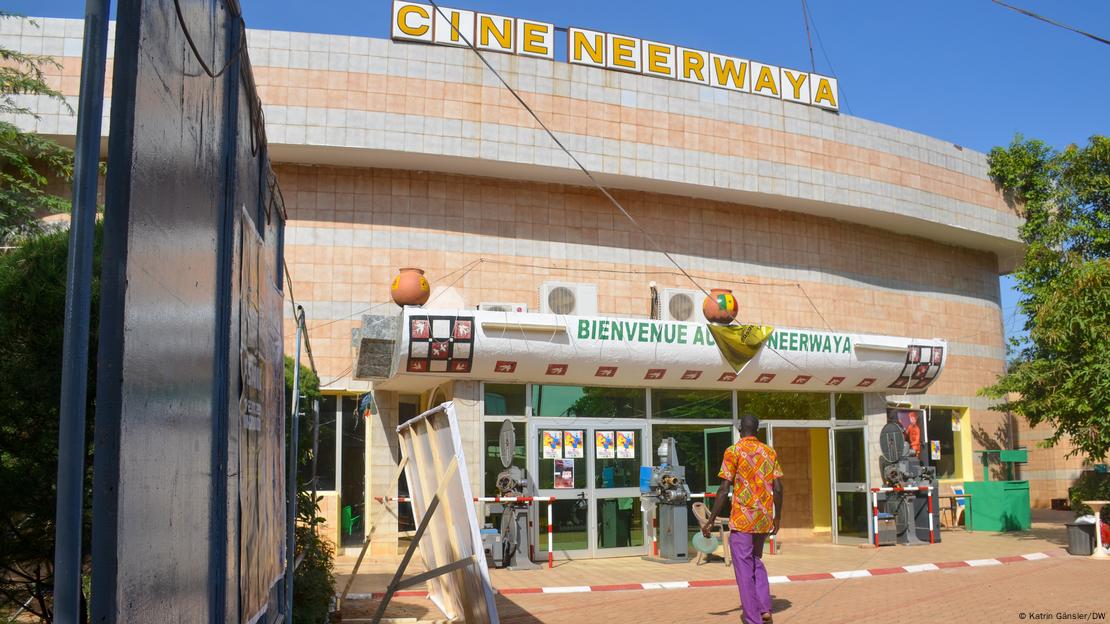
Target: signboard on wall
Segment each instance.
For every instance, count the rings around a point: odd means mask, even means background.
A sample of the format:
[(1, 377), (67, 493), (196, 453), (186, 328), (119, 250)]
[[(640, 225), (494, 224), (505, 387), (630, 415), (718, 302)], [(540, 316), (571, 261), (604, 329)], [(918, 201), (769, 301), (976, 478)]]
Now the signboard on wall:
[[(509, 383), (535, 382), (568, 385), (628, 387), (680, 387), (694, 389), (719, 389), (857, 392), (874, 392), (894, 388), (906, 394), (922, 393), (941, 376), (949, 350), (944, 340), (870, 335), (776, 327), (756, 354), (739, 373), (725, 360), (707, 324), (646, 319), (410, 308), (405, 310), (401, 340), (395, 349), (394, 376), (379, 385), (385, 390), (407, 382), (409, 391), (419, 387), (418, 377), (427, 378), (425, 387), (434, 386), (437, 378), (467, 378)], [(456, 375), (450, 366), (440, 374), (425, 367), (429, 318), (465, 319), (470, 332), (466, 341), (467, 372)]]
[[(833, 111), (839, 111), (838, 82), (836, 78), (686, 47), (584, 28), (566, 27), (566, 61), (570, 63), (687, 82), (810, 105)], [(453, 46), (466, 46), (470, 41), (478, 50), (543, 58), (554, 60), (556, 28), (552, 23), (444, 7), (438, 11), (432, 5), (394, 0), (392, 11), (391, 35), (394, 40)]]

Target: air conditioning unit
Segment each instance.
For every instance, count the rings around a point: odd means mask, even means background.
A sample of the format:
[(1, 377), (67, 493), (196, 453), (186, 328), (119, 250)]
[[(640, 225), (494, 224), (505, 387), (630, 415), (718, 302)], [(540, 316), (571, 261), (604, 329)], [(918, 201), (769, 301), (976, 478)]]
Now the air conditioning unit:
[(662, 320), (688, 322), (698, 322), (701, 308), (701, 304), (706, 296), (700, 290), (689, 289), (666, 288), (661, 291), (660, 300), (660, 315)]
[(570, 283), (564, 282), (545, 282), (541, 284), (540, 295), (540, 308), (542, 313), (586, 316), (597, 314), (597, 286), (593, 284)]
[(521, 303), (482, 302), (478, 304), (477, 309), (481, 311), (509, 312), (520, 313), (528, 313), (528, 305)]

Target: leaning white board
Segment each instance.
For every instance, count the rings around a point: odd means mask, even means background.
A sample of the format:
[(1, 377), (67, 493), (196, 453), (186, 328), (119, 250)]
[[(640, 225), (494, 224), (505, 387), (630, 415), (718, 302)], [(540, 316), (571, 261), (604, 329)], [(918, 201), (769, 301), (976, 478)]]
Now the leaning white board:
[[(486, 566), (476, 514), (454, 406), (448, 401), (401, 425), (397, 429), (402, 457), (408, 459), (405, 470), (411, 496), (414, 519), (419, 527), (435, 493), (441, 490), (439, 506), (432, 515), (418, 548), (426, 570), (431, 570), (467, 558), (473, 558), (474, 564), (427, 580), (428, 596), (450, 620), (476, 624), (499, 624), (493, 590)], [(453, 458), (457, 463), (457, 469), (444, 476)]]

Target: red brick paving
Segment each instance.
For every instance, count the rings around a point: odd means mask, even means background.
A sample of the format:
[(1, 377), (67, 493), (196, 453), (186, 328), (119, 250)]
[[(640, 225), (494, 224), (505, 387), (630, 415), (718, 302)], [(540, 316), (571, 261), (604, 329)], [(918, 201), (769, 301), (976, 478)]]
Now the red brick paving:
[[(906, 621), (958, 623), (965, 622), (1016, 622), (1044, 619), (1035, 615), (1049, 613), (1048, 619), (1056, 620), (1056, 613), (1077, 614), (1101, 613), (1110, 619), (1110, 563), (1067, 556), (988, 567), (955, 567), (918, 575), (891, 574), (862, 579), (820, 580), (771, 586), (777, 624), (872, 622), (884, 624), (900, 621), (891, 614), (906, 613)], [(663, 622), (679, 624), (737, 623), (741, 617), (735, 586), (672, 590), (600, 592), (596, 593), (503, 595), (497, 598), (503, 624), (614, 622)], [(403, 598), (394, 606), (406, 616), (433, 619), (443, 617), (427, 599)]]

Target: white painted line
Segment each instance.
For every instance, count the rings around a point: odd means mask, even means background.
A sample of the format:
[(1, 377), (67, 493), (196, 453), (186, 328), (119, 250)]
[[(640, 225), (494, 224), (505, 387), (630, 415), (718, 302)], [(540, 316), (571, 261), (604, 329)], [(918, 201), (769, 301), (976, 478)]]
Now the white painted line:
[(564, 586), (560, 587), (546, 587), (542, 588), (543, 593), (577, 593), (590, 592), (591, 590), (590, 586)]
[(373, 596), (371, 593), (349, 593), (346, 600), (371, 600)]
[(930, 563), (924, 564), (919, 564), (904, 566), (903, 567), (907, 572), (912, 573), (939, 570), (939, 567), (934, 564)]
[(769, 576), (769, 584), (774, 584), (787, 583), (791, 582), (788, 576)]
[(1027, 560), (1037, 560), (1048, 559), (1049, 555), (1042, 553), (1031, 553), (1022, 555), (1021, 556)]
[(996, 559), (978, 559), (976, 560), (969, 560), (965, 562), (972, 567), (981, 567), (986, 566), (1001, 565), (1001, 562)]
[(872, 576), (868, 570), (852, 570), (850, 571), (839, 571), (831, 573), (834, 579), (842, 579), (866, 577)]
[(668, 582), (641, 583), (644, 590), (664, 589), (682, 589), (690, 587), (689, 582), (683, 581), (672, 581)]

